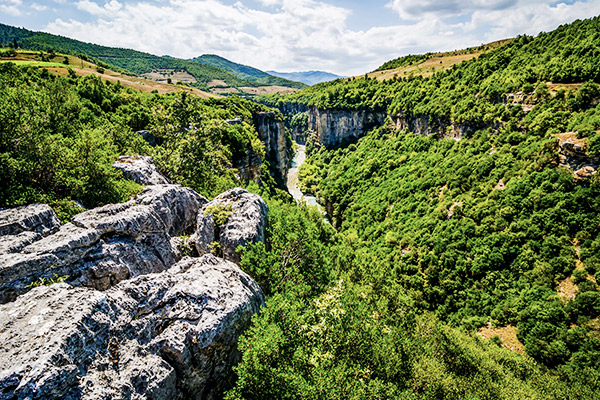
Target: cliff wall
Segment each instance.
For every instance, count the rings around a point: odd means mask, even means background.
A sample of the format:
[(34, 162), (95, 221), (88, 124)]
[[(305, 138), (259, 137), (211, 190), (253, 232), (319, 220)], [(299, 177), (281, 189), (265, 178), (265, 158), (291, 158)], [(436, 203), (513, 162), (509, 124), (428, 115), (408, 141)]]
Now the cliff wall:
[(291, 150), (291, 142), (288, 142), (284, 122), (277, 118), (276, 112), (260, 112), (253, 115), (255, 126), (260, 139), (264, 142), (265, 146), (267, 160), (270, 164), (270, 171), (279, 186), (283, 188), (287, 179), (287, 173), (288, 155)]

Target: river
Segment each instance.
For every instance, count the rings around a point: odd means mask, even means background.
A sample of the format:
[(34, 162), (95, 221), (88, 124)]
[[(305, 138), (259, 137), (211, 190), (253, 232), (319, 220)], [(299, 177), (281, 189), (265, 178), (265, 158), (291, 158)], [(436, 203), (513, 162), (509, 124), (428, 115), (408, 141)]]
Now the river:
[(288, 172), (287, 185), (288, 190), (295, 200), (298, 205), (303, 202), (310, 206), (316, 207), (324, 216), (324, 221), (330, 222), (324, 207), (320, 204), (318, 202), (315, 196), (310, 195), (306, 195), (300, 190), (299, 185), (298, 174), (300, 166), (303, 164), (306, 158), (305, 145), (296, 144), (297, 148), (290, 168)]

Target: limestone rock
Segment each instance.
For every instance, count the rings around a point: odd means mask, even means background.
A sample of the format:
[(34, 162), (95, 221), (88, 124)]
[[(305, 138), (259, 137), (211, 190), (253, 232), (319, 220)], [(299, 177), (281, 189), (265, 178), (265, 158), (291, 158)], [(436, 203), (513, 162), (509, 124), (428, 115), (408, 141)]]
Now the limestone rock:
[(144, 275), (121, 283), (103, 292), (88, 287), (76, 287), (63, 283), (35, 288), (12, 303), (0, 306), (0, 399), (147, 399), (217, 399), (233, 379), (231, 366), (239, 360), (237, 348), (238, 337), (264, 302), (263, 294), (257, 284), (234, 264), (210, 255), (197, 259), (185, 258), (166, 272)]
[[(0, 302), (12, 301), (18, 294), (28, 291), (28, 285), (42, 277), (66, 276), (69, 283), (89, 286), (104, 290), (125, 279), (146, 273), (165, 271), (179, 259), (171, 244), (171, 238), (193, 230), (198, 209), (208, 201), (193, 190), (176, 185), (156, 185), (148, 187), (133, 200), (126, 203), (109, 205), (79, 214), (53, 234), (21, 247), (18, 254), (0, 254)], [(0, 237), (0, 244), (4, 242), (5, 237)]]
[(158, 170), (154, 164), (152, 157), (146, 156), (121, 156), (112, 166), (122, 171), (124, 178), (131, 180), (144, 185), (158, 185), (169, 184), (169, 182)]
[[(212, 243), (217, 242), (224, 258), (236, 262), (240, 262), (240, 255), (235, 251), (238, 246), (244, 246), (252, 242), (265, 241), (268, 218), (268, 207), (261, 197), (240, 188), (234, 188), (218, 196), (199, 211), (196, 226), (196, 232), (193, 238), (198, 252), (202, 254), (210, 252)], [(214, 212), (219, 209), (227, 210), (231, 207), (230, 215), (224, 223), (220, 225), (215, 220)]]
[(266, 155), (271, 167), (272, 174), (279, 186), (283, 188), (287, 179), (287, 164), (288, 144), (286, 138), (286, 133), (283, 121), (278, 119), (274, 112), (258, 112), (253, 117), (253, 121), (260, 139), (265, 145)]
[(585, 181), (595, 174), (600, 166), (600, 159), (597, 155), (595, 157), (588, 153), (587, 148), (587, 138), (578, 138), (576, 132), (567, 132), (554, 135), (558, 140), (558, 153), (560, 165), (567, 167), (573, 171), (573, 175), (576, 181)]
[(366, 109), (358, 110), (322, 110), (315, 108), (311, 108), (308, 112), (308, 130), (316, 132), (320, 143), (326, 147), (330, 148), (354, 141), (361, 137), (368, 131), (373, 128), (381, 126), (385, 123), (386, 113)]
[(57, 230), (60, 226), (60, 222), (50, 206), (43, 204), (34, 204), (15, 208), (0, 210), (0, 236), (9, 235), (17, 235), (23, 232), (35, 232), (42, 235), (46, 235)]

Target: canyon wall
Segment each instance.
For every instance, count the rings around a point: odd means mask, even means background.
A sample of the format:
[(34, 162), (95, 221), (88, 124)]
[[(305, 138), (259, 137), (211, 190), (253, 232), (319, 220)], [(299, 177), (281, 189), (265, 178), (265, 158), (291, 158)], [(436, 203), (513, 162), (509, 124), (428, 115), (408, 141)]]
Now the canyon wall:
[(270, 171), (277, 183), (281, 188), (285, 187), (285, 183), (287, 179), (287, 172), (288, 156), (291, 149), (291, 141), (289, 144), (286, 135), (286, 131), (284, 123), (275, 112), (260, 112), (253, 115), (254, 124), (259, 136), (260, 140), (264, 142), (265, 146), (267, 160), (270, 165)]

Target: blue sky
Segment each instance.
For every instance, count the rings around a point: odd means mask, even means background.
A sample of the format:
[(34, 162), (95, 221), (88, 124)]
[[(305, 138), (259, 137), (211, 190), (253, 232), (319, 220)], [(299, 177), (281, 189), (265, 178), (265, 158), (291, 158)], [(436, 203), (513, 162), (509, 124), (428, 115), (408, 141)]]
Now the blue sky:
[(0, 22), (33, 30), (38, 30), (104, 45), (132, 48), (154, 54), (190, 58), (207, 53), (218, 54), (229, 59), (265, 70), (293, 71), (319, 69), (345, 75), (357, 75), (374, 69), (386, 61), (406, 54), (459, 49), (526, 33), (531, 35), (551, 30), (564, 23), (600, 15), (600, 0), (558, 1), (532, 0), (382, 0), (368, 1), (348, 0), (44, 0), (0, 0)]

